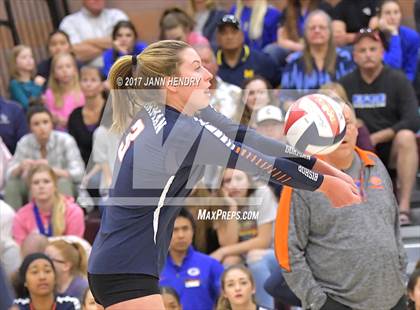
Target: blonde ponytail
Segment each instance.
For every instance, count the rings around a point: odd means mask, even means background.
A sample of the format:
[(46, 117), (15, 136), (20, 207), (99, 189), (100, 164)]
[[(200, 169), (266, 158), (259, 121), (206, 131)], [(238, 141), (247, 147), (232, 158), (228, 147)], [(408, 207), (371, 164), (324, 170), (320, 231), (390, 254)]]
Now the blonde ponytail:
[[(108, 79), (112, 89), (113, 123), (111, 130), (121, 133), (125, 131), (127, 126), (131, 119), (142, 107), (144, 102), (150, 102), (154, 101), (164, 105), (162, 92), (160, 90), (162, 83), (147, 83), (152, 79), (160, 79), (177, 74), (181, 61), (179, 53), (190, 46), (185, 42), (173, 40), (162, 40), (149, 45), (142, 53), (136, 56), (124, 56), (118, 59), (111, 68)], [(136, 90), (149, 90), (139, 92)]]

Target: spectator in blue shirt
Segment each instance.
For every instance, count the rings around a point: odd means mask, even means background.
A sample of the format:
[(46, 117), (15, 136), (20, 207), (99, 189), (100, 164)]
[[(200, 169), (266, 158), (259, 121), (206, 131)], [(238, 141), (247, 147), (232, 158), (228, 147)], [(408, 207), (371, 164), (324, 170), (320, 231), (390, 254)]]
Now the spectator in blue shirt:
[(129, 21), (120, 21), (114, 26), (112, 34), (113, 46), (112, 48), (108, 49), (103, 52), (103, 58), (104, 66), (102, 70), (103, 77), (107, 77), (110, 69), (115, 61), (120, 57), (126, 55), (136, 55), (140, 54), (147, 45), (147, 44), (138, 40), (138, 35), (134, 25)]
[(320, 9), (331, 15), (332, 11), (331, 5), (327, 2), (319, 0), (287, 0), (287, 4), (280, 23), (280, 26), (277, 31), (277, 40), (276, 42), (265, 47), (264, 52), (270, 55), (277, 64), (283, 69), (286, 64), (286, 58), (290, 53), (295, 52), (302, 51), (304, 46), (303, 41), (304, 24), (309, 13), (317, 9)]
[(354, 66), (350, 52), (344, 50), (336, 49), (333, 39), (331, 21), (330, 17), (323, 11), (319, 10), (314, 10), (308, 17), (305, 23), (304, 40), (304, 48), (302, 52), (298, 52), (291, 55), (290, 59), (283, 72), (282, 79), (282, 94), (288, 96), (286, 89), (296, 89), (298, 94), (303, 94), (309, 89), (318, 89), (323, 85), (330, 82), (335, 81), (353, 70)]
[(192, 216), (186, 209), (182, 209), (175, 221), (171, 243), (167, 260), (163, 270), (160, 276), (160, 285), (174, 288), (179, 295), (184, 310), (194, 310), (198, 309), (203, 310), (212, 310), (215, 305), (220, 292), (220, 278), (223, 271), (223, 266), (216, 260), (195, 250), (192, 245), (195, 224)]
[(276, 41), (277, 39), (277, 28), (281, 18), (282, 14), (279, 10), (272, 6), (267, 4), (267, 0), (237, 0), (235, 5), (231, 8), (230, 13), (236, 16), (240, 20), (241, 28), (244, 34), (246, 44), (252, 48), (258, 50), (262, 50), (267, 45)]
[(219, 49), (217, 51), (216, 56), (219, 67), (218, 75), (226, 82), (240, 86), (242, 85), (245, 79), (252, 78), (256, 75), (260, 75), (266, 78), (275, 88), (279, 83), (279, 71), (271, 58), (259, 51), (251, 49), (248, 45), (244, 44), (244, 34), (241, 30), (239, 20), (233, 15), (225, 15), (220, 21), (217, 28), (217, 32), (216, 36)]
[(400, 69), (405, 72), (406, 76), (410, 81), (414, 81), (417, 65), (417, 57), (420, 44), (420, 39), (418, 33), (414, 30), (401, 25), (402, 14), (399, 2), (395, 0), (385, 0), (379, 8), (378, 17), (372, 19), (370, 23), (370, 28), (378, 28), (382, 31), (390, 35), (387, 51), (384, 55), (384, 63), (396, 69)]
[(8, 101), (0, 97), (0, 135), (3, 141), (9, 150), (12, 155), (16, 148), (17, 143), (21, 137), (28, 133), (28, 128), (25, 116), (25, 113), (21, 107), (16, 103)]

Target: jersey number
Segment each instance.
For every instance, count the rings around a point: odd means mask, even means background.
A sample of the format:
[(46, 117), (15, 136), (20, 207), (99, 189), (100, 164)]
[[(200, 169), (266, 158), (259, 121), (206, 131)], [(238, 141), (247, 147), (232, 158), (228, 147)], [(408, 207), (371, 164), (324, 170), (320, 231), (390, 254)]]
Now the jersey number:
[(120, 162), (123, 160), (124, 156), (130, 145), (144, 129), (144, 124), (140, 118), (131, 128), (129, 133), (126, 135), (125, 140), (122, 141), (118, 149), (118, 157)]

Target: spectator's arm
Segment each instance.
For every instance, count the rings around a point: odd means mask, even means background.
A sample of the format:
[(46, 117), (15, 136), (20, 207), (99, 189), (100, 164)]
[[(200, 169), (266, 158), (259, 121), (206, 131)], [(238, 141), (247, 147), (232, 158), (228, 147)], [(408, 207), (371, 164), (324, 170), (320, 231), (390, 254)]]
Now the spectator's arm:
[(408, 45), (407, 53), (404, 57), (402, 65), (403, 69), (406, 74), (406, 75), (411, 82), (413, 82), (416, 76), (418, 59), (418, 53), (420, 45), (420, 38), (418, 34), (416, 32), (416, 36), (411, 38), (411, 44)]
[(401, 74), (401, 78), (397, 78), (395, 82), (398, 90), (398, 101), (397, 106), (399, 110), (398, 112), (400, 120), (391, 128), (396, 132), (402, 129), (409, 129), (415, 132), (420, 129), (420, 119), (418, 111), (418, 104), (414, 89), (410, 81), (406, 78), (404, 74)]
[[(215, 221), (213, 226), (216, 231), (219, 243), (221, 247), (230, 245), (238, 243), (239, 235), (238, 237), (239, 225), (237, 220), (230, 221), (226, 221), (220, 220), (219, 221)], [(237, 211), (237, 207), (236, 203), (234, 199), (229, 197), (224, 198), (229, 201), (229, 211)]]
[(26, 141), (24, 136), (17, 144), (17, 146), (14, 154), (10, 163), (9, 164), (6, 175), (6, 178), (15, 177), (19, 175), (22, 171), (21, 166), (22, 162), (26, 159), (30, 159), (32, 157), (29, 153), (30, 151), (26, 145), (25, 146)]
[(74, 182), (80, 182), (84, 173), (84, 163), (81, 157), (80, 152), (75, 140), (72, 136), (68, 135), (68, 139), (66, 139), (65, 144), (65, 153), (66, 151), (65, 157), (67, 161), (67, 165), (66, 169)]
[(211, 272), (212, 280), (211, 286), (210, 290), (211, 290), (212, 299), (216, 302), (220, 294), (221, 290), (221, 276), (224, 270), (224, 268), (222, 264), (215, 260), (212, 260)]
[(391, 141), (395, 136), (396, 132), (391, 128), (385, 128), (374, 133), (370, 134), (370, 140), (373, 146), (375, 146), (380, 143), (385, 143)]
[(65, 235), (74, 235), (83, 238), (84, 233), (85, 231), (85, 227), (84, 216), (82, 208), (78, 205), (74, 203), (71, 203), (71, 205), (68, 205), (66, 213), (66, 224)]
[(18, 102), (24, 107), (28, 107), (29, 103), (29, 98), (28, 98), (19, 84), (16, 80), (12, 80), (10, 83), (9, 87), (10, 95), (11, 99)]
[(23, 242), (30, 232), (27, 230), (22, 220), (21, 216), (18, 211), (13, 221), (12, 232), (12, 234), (13, 238), (19, 246), (21, 246)]
[(283, 273), (285, 279), (290, 288), (302, 302), (302, 309), (320, 309), (326, 301), (327, 297), (322, 288), (315, 279), (305, 257), (305, 251), (308, 241), (310, 226), (310, 212), (308, 204), (295, 191), (292, 196), (292, 205), (290, 208), (290, 217), (288, 239), (289, 258), (290, 270)]
[[(86, 62), (91, 60), (101, 55), (103, 51), (106, 47), (104, 48), (99, 47), (101, 46), (103, 42), (94, 42), (94, 39), (91, 40), (83, 41), (83, 42), (73, 45), (73, 49), (76, 55), (77, 59), (78, 59), (83, 62)], [(108, 42), (111, 42), (110, 38)], [(108, 49), (111, 46), (107, 47)]]
[(28, 133), (28, 127), (27, 122), (25, 117), (25, 113), (23, 110), (23, 109), (16, 110), (16, 111), (14, 119), (15, 119), (15, 125), (14, 123), (16, 136), (17, 141), (21, 139), (24, 135)]
[(392, 35), (390, 40), (389, 41), (388, 50), (385, 52), (383, 62), (389, 66), (396, 69), (402, 69), (403, 59), (402, 51), (401, 40), (400, 36), (398, 34), (396, 35)]
[(355, 39), (356, 35), (355, 33), (348, 33), (346, 27), (347, 29), (345, 22), (341, 20), (333, 20), (332, 25), (333, 30), (334, 40), (337, 46), (344, 46), (353, 43)]
[(287, 32), (286, 31), (284, 27), (280, 27), (277, 31), (277, 43), (280, 47), (293, 51), (302, 51), (304, 47), (303, 43), (299, 42), (296, 42), (288, 38)]
[(211, 254), (216, 258), (221, 258), (222, 259), (227, 256), (236, 255), (240, 255), (248, 252), (255, 249), (265, 249), (269, 247), (272, 239), (272, 234), (273, 222), (269, 222), (258, 226), (257, 236), (248, 240), (240, 242), (239, 243), (223, 247), (220, 248)]

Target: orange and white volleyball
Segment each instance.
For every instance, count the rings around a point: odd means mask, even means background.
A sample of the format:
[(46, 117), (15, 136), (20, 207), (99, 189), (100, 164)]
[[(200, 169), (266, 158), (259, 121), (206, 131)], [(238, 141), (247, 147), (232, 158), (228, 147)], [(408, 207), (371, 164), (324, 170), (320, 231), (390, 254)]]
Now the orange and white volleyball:
[(344, 116), (342, 110), (342, 104), (331, 98), (322, 94), (312, 94), (302, 97), (292, 104), (286, 114), (284, 128), (284, 133), (289, 144), (302, 152), (313, 155), (316, 154), (327, 154), (333, 152), (340, 144), (343, 140), (346, 132), (346, 125)]

